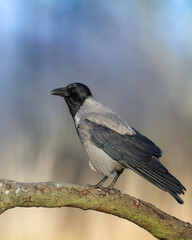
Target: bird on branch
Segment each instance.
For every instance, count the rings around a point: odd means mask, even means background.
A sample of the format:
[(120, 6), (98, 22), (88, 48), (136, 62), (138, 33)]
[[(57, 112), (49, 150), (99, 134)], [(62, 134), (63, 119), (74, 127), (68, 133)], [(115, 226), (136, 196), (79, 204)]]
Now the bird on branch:
[[(73, 83), (65, 87), (54, 89), (50, 94), (60, 96), (64, 98), (68, 106), (70, 112), (73, 118), (76, 129), (82, 144), (89, 158), (89, 164), (91, 168), (104, 176), (102, 180), (95, 185), (88, 185), (88, 186), (102, 189), (106, 191), (115, 191), (120, 193), (119, 189), (114, 189), (114, 185), (121, 174), (127, 168), (132, 170), (156, 186), (172, 195), (176, 199), (178, 203), (182, 204), (183, 200), (179, 196), (180, 194), (184, 194), (185, 188), (178, 179), (173, 176), (159, 160), (162, 155), (162, 151), (149, 139), (130, 126), (118, 115), (112, 110), (94, 98), (89, 88), (85, 85), (81, 83)], [(116, 174), (109, 186), (105, 188), (102, 184), (113, 174)]]

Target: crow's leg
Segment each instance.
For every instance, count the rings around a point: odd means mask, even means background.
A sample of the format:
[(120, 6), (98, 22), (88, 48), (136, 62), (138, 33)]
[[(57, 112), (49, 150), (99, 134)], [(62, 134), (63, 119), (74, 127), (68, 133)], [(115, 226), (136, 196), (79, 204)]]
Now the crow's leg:
[(93, 185), (89, 184), (87, 185), (88, 187), (97, 188), (103, 189), (106, 188), (101, 185), (109, 178), (107, 176), (103, 176), (105, 177), (101, 179), (102, 180), (97, 183), (98, 184)]
[(122, 173), (124, 169), (120, 170), (122, 171), (116, 171), (116, 174), (114, 178), (108, 187), (107, 187), (109, 191), (114, 191), (120, 194), (121, 194), (121, 191), (115, 188), (114, 187), (115, 184), (118, 179)]

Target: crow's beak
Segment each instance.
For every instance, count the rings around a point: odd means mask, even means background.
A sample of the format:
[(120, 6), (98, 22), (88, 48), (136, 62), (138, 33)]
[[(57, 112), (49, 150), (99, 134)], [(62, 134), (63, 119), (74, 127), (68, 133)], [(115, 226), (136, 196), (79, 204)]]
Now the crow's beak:
[(70, 96), (69, 95), (67, 91), (66, 88), (58, 88), (53, 90), (49, 93), (52, 95), (56, 95), (64, 97)]

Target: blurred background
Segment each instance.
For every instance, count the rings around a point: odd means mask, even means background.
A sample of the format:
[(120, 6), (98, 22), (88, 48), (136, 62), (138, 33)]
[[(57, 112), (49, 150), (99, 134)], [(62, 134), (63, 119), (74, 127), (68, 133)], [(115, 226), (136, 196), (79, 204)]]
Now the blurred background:
[[(155, 187), (134, 173), (128, 170), (122, 175), (116, 186), (123, 192), (142, 199), (153, 204), (170, 214), (185, 221), (192, 222), (192, 88), (192, 2), (179, 0), (133, 0), (127, 1), (103, 0), (40, 0), (0, 0), (0, 120), (0, 174), (1, 178), (27, 182), (52, 181), (63, 182), (84, 185), (88, 183), (96, 183), (101, 179), (100, 175), (90, 170), (88, 164), (88, 159), (77, 136), (70, 114), (64, 101), (60, 98), (48, 94), (52, 89), (65, 86), (73, 82), (81, 82), (89, 86), (95, 97), (110, 107), (121, 116), (133, 127), (154, 141), (163, 151), (162, 162), (183, 184), (187, 189), (184, 199), (184, 205), (180, 205), (168, 194)], [(101, 213), (70, 208), (52, 209), (22, 208), (7, 211), (0, 218), (0, 231), (1, 239), (12, 240), (36, 239), (47, 240), (107, 239), (135, 239), (150, 240), (154, 239), (149, 233), (135, 225), (119, 218)]]

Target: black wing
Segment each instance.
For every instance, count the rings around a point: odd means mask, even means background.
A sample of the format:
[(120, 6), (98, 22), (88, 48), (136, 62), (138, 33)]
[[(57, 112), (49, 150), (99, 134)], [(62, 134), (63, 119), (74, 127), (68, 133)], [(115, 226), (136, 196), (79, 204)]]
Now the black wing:
[(123, 167), (131, 169), (149, 181), (163, 190), (169, 192), (179, 203), (183, 203), (183, 200), (176, 194), (184, 194), (184, 190), (186, 190), (178, 180), (172, 175), (168, 171), (161, 163), (158, 159), (162, 154), (161, 150), (150, 140), (135, 130), (136, 134), (132, 135), (122, 135), (115, 131), (105, 126), (96, 123), (86, 119), (85, 121), (89, 124), (91, 137), (90, 138), (93, 144), (100, 148), (113, 159), (119, 162)]

